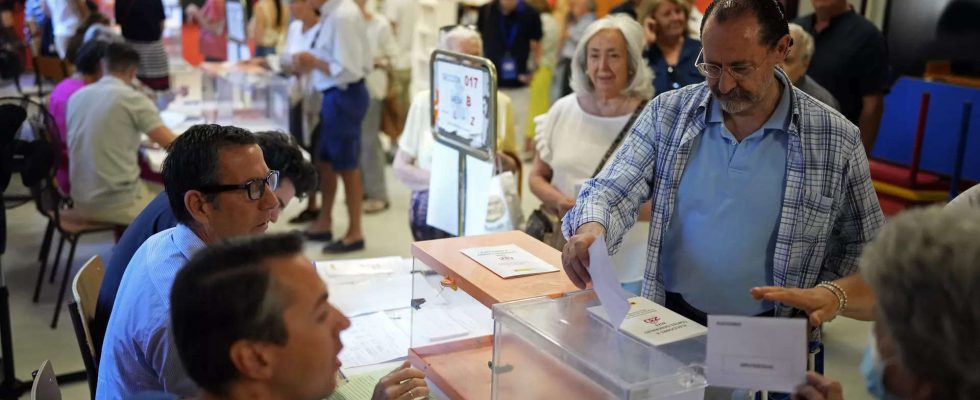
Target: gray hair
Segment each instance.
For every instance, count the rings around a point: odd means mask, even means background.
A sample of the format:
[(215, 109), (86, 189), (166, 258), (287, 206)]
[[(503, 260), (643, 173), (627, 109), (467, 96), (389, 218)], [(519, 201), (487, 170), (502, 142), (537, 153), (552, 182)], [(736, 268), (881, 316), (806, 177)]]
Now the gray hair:
[(438, 48), (442, 50), (453, 51), (458, 52), (459, 44), (468, 40), (478, 40), (482, 49), (483, 42), (479, 32), (471, 28), (463, 26), (457, 26), (441, 35), (438, 42)]
[(594, 93), (594, 87), (586, 72), (587, 66), (587, 46), (591, 39), (599, 32), (606, 29), (615, 29), (622, 33), (626, 41), (629, 58), (628, 68), (630, 80), (629, 84), (621, 94), (628, 96), (649, 99), (653, 97), (654, 91), (652, 84), (653, 74), (643, 57), (644, 39), (644, 31), (642, 26), (628, 15), (614, 14), (595, 21), (589, 25), (577, 45), (571, 65), (571, 78), (570, 85), (575, 93)]
[(935, 387), (933, 398), (956, 399), (974, 399), (980, 391), (980, 349), (980, 309), (977, 305), (980, 298), (980, 211), (944, 212), (940, 206), (909, 210), (892, 219), (866, 247), (860, 261), (861, 272), (875, 294), (878, 320), (894, 342), (901, 363), (907, 370)]
[(799, 51), (800, 60), (805, 62), (810, 60), (815, 50), (814, 39), (803, 27), (795, 23), (788, 23), (790, 34), (794, 41), (790, 51)]

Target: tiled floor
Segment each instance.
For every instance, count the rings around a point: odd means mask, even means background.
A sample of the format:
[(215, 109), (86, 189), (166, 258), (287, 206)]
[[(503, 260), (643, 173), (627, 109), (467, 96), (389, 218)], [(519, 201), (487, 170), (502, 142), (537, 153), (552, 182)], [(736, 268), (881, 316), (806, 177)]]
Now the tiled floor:
[[(60, 279), (53, 285), (45, 282), (39, 302), (35, 304), (30, 299), (38, 268), (37, 256), (46, 221), (30, 203), (8, 210), (8, 235), (7, 252), (3, 255), (2, 264), (7, 284), (11, 292), (11, 307), (17, 377), (27, 380), (43, 359), (50, 359), (57, 372), (62, 373), (82, 370), (83, 366), (67, 312), (63, 310), (58, 328), (52, 331), (49, 327)], [(364, 216), (367, 250), (348, 255), (343, 258), (358, 258), (391, 255), (409, 256), (411, 236), (407, 224), (409, 200), (408, 189), (396, 181), (389, 168), (386, 172), (391, 196), (391, 208), (381, 214)], [(847, 399), (867, 399), (857, 367), (866, 340), (869, 324), (850, 320), (838, 320), (827, 325), (825, 331), (828, 375), (843, 381)], [(107, 259), (111, 254), (112, 238), (110, 234), (97, 234), (83, 239), (79, 245), (73, 268), (77, 269), (85, 260), (94, 255)], [(270, 231), (284, 231), (298, 228), (284, 222), (304, 208), (305, 204), (294, 201), (287, 209), (279, 223), (270, 227)], [(88, 387), (83, 383), (63, 385), (64, 399), (83, 399), (88, 397)], [(342, 232), (346, 225), (345, 209), (341, 197), (334, 212), (336, 232)], [(525, 185), (523, 205), (525, 212), (533, 210), (537, 203)], [(308, 244), (305, 252), (312, 260), (326, 259), (317, 245)], [(15, 181), (7, 193), (23, 193), (24, 189)], [(9, 93), (9, 89), (1, 89), (0, 94)]]

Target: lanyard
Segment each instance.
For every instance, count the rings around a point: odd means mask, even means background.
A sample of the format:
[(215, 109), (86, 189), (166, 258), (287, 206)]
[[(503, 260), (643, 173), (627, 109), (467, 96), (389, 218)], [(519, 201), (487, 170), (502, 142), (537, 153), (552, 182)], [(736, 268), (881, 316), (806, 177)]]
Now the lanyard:
[[(517, 34), (519, 22), (516, 14), (517, 10), (515, 10), (514, 19), (515, 19), (507, 36), (504, 41), (505, 51), (511, 51), (512, 47)], [(501, 15), (500, 20), (500, 30), (501, 34), (506, 31), (506, 16)]]

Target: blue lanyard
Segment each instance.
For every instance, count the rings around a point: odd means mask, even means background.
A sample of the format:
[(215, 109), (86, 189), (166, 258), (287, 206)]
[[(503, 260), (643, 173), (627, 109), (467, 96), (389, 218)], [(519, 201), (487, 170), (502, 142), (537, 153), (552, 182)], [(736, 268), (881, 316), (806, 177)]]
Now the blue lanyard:
[[(519, 10), (515, 10), (515, 20), (511, 27), (509, 34), (505, 39), (504, 43), (506, 51), (510, 51), (512, 47), (517, 34), (519, 22), (516, 14)], [(500, 32), (503, 33), (506, 29), (506, 16), (501, 15), (500, 20)]]

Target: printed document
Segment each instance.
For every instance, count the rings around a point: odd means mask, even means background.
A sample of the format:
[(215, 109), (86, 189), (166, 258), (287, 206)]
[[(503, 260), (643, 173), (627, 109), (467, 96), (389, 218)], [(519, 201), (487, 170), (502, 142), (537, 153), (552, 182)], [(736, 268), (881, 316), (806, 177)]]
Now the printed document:
[(795, 318), (745, 317), (709, 315), (706, 372), (709, 385), (742, 389), (757, 390), (791, 393), (799, 385), (805, 382), (807, 362), (807, 319)]
[[(654, 346), (659, 346), (707, 334), (707, 328), (672, 311), (646, 298), (637, 296), (629, 299), (630, 309), (619, 328), (620, 331), (636, 339), (650, 344)], [(602, 306), (589, 307), (588, 311), (605, 322), (610, 323)]]
[(463, 249), (460, 251), (475, 261), (494, 272), (502, 278), (508, 278), (552, 272), (558, 272), (557, 268), (514, 244)]

